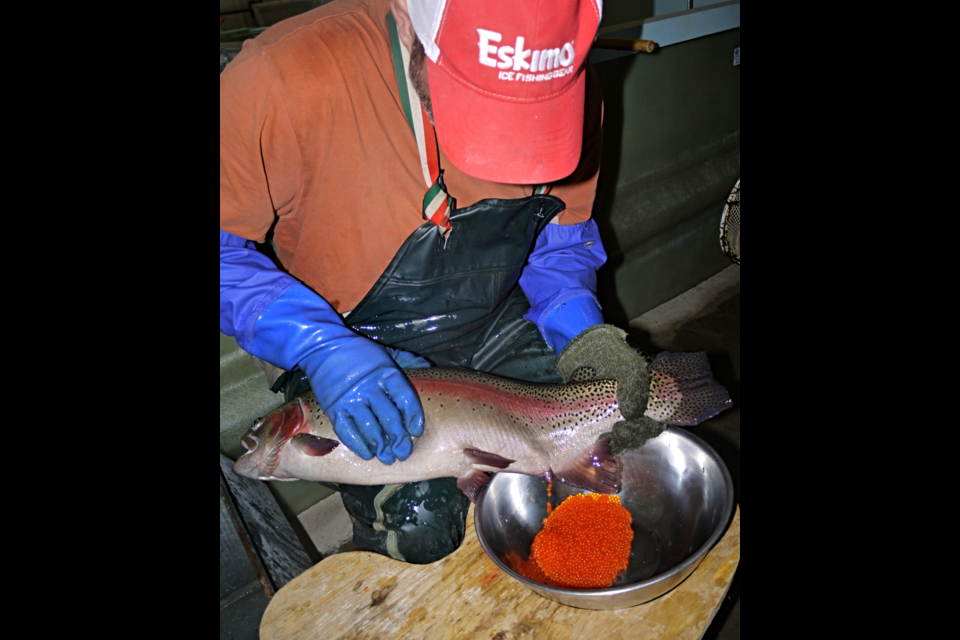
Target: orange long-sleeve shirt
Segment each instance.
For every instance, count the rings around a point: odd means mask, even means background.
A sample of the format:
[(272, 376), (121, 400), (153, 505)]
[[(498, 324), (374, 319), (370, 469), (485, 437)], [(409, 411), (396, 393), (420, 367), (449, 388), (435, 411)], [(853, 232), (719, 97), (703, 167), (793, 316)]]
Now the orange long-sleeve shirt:
[[(278, 256), (287, 271), (323, 296), (340, 312), (352, 310), (373, 286), (408, 236), (422, 225), (422, 200), (426, 191), (416, 141), (404, 115), (395, 77), (386, 23), (388, 0), (340, 0), (279, 24), (245, 44), (243, 51), (220, 76), (220, 229), (262, 243), (272, 230)], [(573, 176), (555, 186), (552, 193), (568, 204), (558, 223), (570, 226), (589, 220), (596, 194), (602, 132), (602, 102), (597, 77), (588, 67), (587, 110), (582, 161)], [(440, 149), (446, 187), (462, 209), (486, 198), (514, 199), (532, 195), (533, 187), (492, 183), (468, 177), (453, 166)]]

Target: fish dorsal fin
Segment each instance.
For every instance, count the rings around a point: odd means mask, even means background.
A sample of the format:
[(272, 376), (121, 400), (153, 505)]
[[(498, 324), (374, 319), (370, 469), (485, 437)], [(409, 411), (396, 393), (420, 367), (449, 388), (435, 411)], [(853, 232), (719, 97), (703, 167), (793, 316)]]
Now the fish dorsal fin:
[(335, 440), (315, 436), (306, 434), (298, 434), (292, 438), (292, 444), (301, 452), (310, 457), (322, 457), (328, 455), (342, 444)]
[(481, 471), (473, 470), (466, 475), (458, 479), (457, 486), (475, 505), (477, 501), (479, 493), (483, 486), (490, 482), (491, 479), (489, 475)]
[(571, 377), (570, 382), (573, 383), (580, 383), (589, 382), (595, 380), (597, 376), (597, 372), (593, 367), (585, 366), (576, 370)]
[(622, 486), (622, 462), (612, 454), (610, 446), (610, 439), (604, 439), (597, 442), (584, 452), (562, 465), (553, 472), (554, 478), (566, 484), (600, 494), (611, 495), (619, 493)]
[(728, 391), (714, 379), (711, 367), (706, 353), (661, 353), (652, 363), (650, 369), (651, 390), (646, 416), (660, 423), (688, 427), (697, 425), (732, 407), (732, 401)]
[(499, 469), (506, 469), (516, 461), (510, 460), (498, 455), (474, 449), (465, 449), (464, 453), (471, 464)]

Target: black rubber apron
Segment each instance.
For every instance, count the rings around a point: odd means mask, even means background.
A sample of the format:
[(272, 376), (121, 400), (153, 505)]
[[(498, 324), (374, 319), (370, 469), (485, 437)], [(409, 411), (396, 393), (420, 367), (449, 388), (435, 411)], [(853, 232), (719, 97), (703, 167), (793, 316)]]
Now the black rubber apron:
[(431, 223), (419, 228), (405, 243), (379, 281), (346, 320), (351, 327), (382, 344), (421, 355), (439, 366), (456, 366), (533, 382), (561, 382), (554, 370), (555, 356), (533, 323), (522, 319), (531, 306), (517, 284), (539, 232), (566, 206), (558, 198), (543, 195), (519, 200), (485, 200), (470, 208), (457, 211), (450, 219), (454, 229), (446, 240)]

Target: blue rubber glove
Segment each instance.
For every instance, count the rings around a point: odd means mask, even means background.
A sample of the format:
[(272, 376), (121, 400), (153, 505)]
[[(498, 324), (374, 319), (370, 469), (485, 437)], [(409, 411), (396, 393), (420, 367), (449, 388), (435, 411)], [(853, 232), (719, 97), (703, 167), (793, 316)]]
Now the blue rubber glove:
[(308, 375), (314, 392), (344, 445), (367, 461), (376, 457), (385, 464), (407, 459), (412, 453), (412, 438), (423, 435), (424, 416), (418, 395), (400, 369), (429, 367), (428, 362), (409, 353), (387, 349), (348, 328), (339, 315), (322, 297), (274, 267), (268, 259), (257, 253), (252, 243), (221, 231), (221, 332), (235, 336), (245, 351), (286, 370), (301, 369)]
[(255, 243), (220, 230), (220, 331), (226, 335), (236, 337), (240, 348), (251, 354), (253, 328), (260, 313), (298, 281), (277, 268), (270, 259), (257, 251)]
[(606, 262), (607, 258), (596, 223), (591, 220), (581, 224), (568, 226), (549, 224), (539, 236), (535, 247), (521, 276), (520, 285), (531, 304), (531, 309), (524, 317), (537, 325), (545, 340), (559, 355), (571, 340), (591, 327), (603, 324), (603, 315), (596, 296), (597, 284), (597, 270)]
[(387, 347), (386, 350), (400, 369), (422, 369), (432, 367), (432, 364), (424, 358), (408, 352)]
[(543, 323), (542, 331), (546, 341), (555, 351), (559, 356), (570, 342), (587, 329), (604, 323), (603, 315), (594, 295), (581, 295), (567, 300), (549, 313)]
[(290, 370), (298, 368), (306, 373), (319, 403), (330, 419), (341, 442), (366, 461), (376, 456), (384, 465), (408, 459), (412, 452), (412, 438), (423, 435), (424, 414), (416, 392), (386, 348), (345, 326), (338, 313), (321, 297), (302, 284), (295, 284), (265, 309), (256, 321), (251, 353), (279, 367)]

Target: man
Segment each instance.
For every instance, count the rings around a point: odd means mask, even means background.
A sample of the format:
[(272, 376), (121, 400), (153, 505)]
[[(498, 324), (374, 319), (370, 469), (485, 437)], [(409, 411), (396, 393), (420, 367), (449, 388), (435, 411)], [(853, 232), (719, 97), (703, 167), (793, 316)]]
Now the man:
[[(401, 368), (456, 365), (533, 382), (562, 382), (586, 365), (597, 376), (620, 379), (624, 415), (640, 418), (646, 405), (645, 363), (625, 344), (623, 332), (605, 325), (596, 294), (596, 271), (607, 259), (591, 215), (599, 169), (602, 110), (598, 82), (586, 59), (601, 20), (602, 0), (341, 0), (273, 27), (247, 46), (220, 78), (221, 332), (236, 336), (242, 349), (282, 369), (302, 371), (344, 444), (365, 459), (388, 464), (407, 459), (424, 428), (422, 406)], [(429, 563), (454, 551), (462, 540), (468, 504), (450, 480), (391, 487), (341, 487), (359, 546), (409, 562)], [(271, 237), (283, 272), (254, 248)]]

